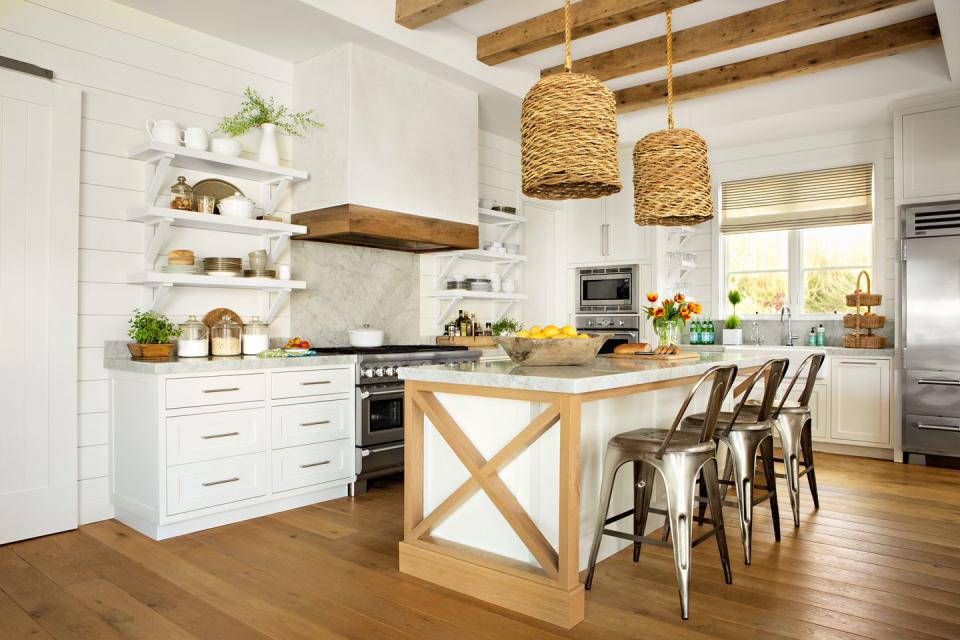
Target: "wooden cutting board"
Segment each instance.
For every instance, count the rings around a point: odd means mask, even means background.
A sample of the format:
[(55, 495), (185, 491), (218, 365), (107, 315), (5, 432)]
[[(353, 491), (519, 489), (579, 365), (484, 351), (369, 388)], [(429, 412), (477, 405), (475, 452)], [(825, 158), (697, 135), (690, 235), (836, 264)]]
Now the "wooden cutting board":
[(682, 352), (670, 355), (664, 354), (640, 353), (602, 354), (602, 357), (617, 358), (630, 358), (636, 360), (672, 361), (699, 358), (700, 353), (696, 352)]

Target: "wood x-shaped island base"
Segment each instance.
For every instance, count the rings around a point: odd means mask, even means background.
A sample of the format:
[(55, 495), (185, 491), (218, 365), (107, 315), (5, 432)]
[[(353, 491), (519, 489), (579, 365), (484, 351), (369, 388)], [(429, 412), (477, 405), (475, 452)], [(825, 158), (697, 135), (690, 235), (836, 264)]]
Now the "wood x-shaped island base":
[[(595, 365), (583, 367), (519, 367), (508, 362), (460, 366), (456, 369), (424, 367), (405, 372), (405, 439), (404, 538), (399, 548), (400, 571), (497, 605), (570, 629), (584, 619), (585, 592), (578, 573), (585, 565), (583, 537), (581, 522), (593, 522), (602, 451), (610, 435), (640, 426), (659, 426), (673, 418), (685, 393), (704, 371), (722, 361), (735, 361), (745, 374), (753, 370), (763, 359), (704, 353), (700, 360), (681, 365), (621, 362), (598, 359)], [(604, 557), (624, 546), (613, 542), (600, 553)], [(505, 520), (509, 530), (491, 520)], [(589, 420), (582, 421), (582, 412), (590, 411)]]

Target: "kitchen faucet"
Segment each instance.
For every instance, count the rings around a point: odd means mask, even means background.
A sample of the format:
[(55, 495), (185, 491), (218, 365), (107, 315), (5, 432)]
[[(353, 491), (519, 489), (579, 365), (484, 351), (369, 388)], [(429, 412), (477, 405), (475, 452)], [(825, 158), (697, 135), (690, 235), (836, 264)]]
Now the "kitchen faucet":
[(784, 313), (786, 313), (787, 323), (787, 329), (786, 346), (795, 346), (795, 342), (799, 339), (799, 336), (794, 335), (792, 329), (792, 314), (789, 307), (785, 306), (781, 308), (781, 324), (784, 319)]

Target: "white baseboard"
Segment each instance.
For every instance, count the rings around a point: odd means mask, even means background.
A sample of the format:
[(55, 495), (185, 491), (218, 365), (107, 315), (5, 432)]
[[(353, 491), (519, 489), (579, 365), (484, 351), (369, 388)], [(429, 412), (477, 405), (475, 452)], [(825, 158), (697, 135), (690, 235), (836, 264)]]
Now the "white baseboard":
[(110, 519), (114, 517), (114, 508), (110, 501), (109, 495), (104, 497), (82, 500), (79, 503), (79, 524), (83, 525)]

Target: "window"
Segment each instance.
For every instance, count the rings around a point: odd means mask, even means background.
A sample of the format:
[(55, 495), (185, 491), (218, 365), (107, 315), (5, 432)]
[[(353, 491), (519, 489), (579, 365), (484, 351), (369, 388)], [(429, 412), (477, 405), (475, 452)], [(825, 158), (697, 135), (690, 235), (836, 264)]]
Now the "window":
[[(725, 183), (721, 185), (722, 214), (723, 292), (738, 288), (743, 298), (737, 314), (776, 314), (785, 306), (790, 306), (794, 313), (827, 314), (845, 311), (845, 295), (855, 289), (857, 274), (864, 269), (873, 276), (872, 165), (857, 166)], [(724, 306), (731, 311), (724, 295)]]

